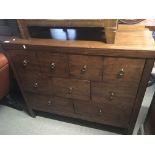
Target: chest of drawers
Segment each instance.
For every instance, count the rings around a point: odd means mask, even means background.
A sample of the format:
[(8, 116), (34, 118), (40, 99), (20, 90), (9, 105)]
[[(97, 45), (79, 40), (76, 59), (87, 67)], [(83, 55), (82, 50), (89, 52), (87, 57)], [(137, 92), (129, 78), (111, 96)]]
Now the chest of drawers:
[(17, 39), (14, 41), (10, 40), (9, 43), (3, 42), (3, 46), (9, 59), (15, 75), (24, 97), (30, 114), (34, 116), (33, 110), (37, 110), (85, 120), (122, 128), (128, 133), (132, 133), (145, 91), (151, 70), (154, 64), (155, 52), (154, 44), (143, 47), (144, 46), (136, 46), (108, 45), (93, 42), (93, 46), (90, 42), (64, 42), (34, 39), (31, 40)]

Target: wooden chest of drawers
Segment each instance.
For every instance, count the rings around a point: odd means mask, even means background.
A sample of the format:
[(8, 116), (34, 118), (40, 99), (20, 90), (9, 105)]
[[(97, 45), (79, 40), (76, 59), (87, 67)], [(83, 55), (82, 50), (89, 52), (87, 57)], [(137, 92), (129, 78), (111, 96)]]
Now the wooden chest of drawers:
[(90, 121), (122, 128), (129, 133), (132, 133), (145, 91), (151, 70), (154, 62), (155, 54), (155, 47), (149, 45), (148, 47), (138, 46), (130, 46), (114, 45), (107, 45), (95, 42), (90, 46), (90, 42), (69, 42), (54, 41), (34, 39), (31, 40), (17, 39), (14, 41), (10, 40), (9, 43), (3, 42), (3, 46), (10, 61), (18, 82), (27, 104), (29, 112), (33, 117), (34, 115), (33, 109), (57, 114)]

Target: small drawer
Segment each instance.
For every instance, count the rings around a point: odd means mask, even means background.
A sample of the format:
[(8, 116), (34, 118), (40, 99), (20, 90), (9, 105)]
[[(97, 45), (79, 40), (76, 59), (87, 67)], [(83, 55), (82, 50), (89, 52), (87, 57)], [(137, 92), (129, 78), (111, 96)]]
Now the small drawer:
[(54, 54), (51, 52), (44, 51), (46, 52), (44, 52), (40, 51), (42, 52), (37, 52), (37, 56), (39, 60), (41, 71), (43, 74), (47, 74), (48, 76), (57, 77), (67, 77), (69, 76), (67, 56), (62, 54)]
[(136, 96), (138, 87), (137, 85), (132, 85), (134, 86), (127, 84), (129, 83), (122, 84), (124, 85), (115, 84), (111, 82), (112, 83), (100, 82), (92, 82), (91, 85), (91, 89), (92, 101), (96, 103), (96, 104), (98, 103), (102, 104), (103, 103), (109, 103), (118, 104), (118, 106), (123, 103), (127, 105), (127, 104), (132, 105)]
[(37, 62), (36, 56), (34, 51), (26, 51), (18, 50), (16, 51), (11, 51), (9, 54), (16, 70), (19, 77), (22, 77), (29, 74), (33, 76), (36, 76), (37, 77), (40, 72), (39, 65), (38, 60)]
[(92, 56), (86, 56), (76, 55), (72, 55), (70, 56), (69, 57), (69, 64), (70, 72), (71, 76), (79, 79), (94, 80), (102, 80), (103, 65), (103, 61), (104, 62), (102, 57)]
[(139, 83), (144, 66), (145, 62), (146, 61), (141, 59), (137, 59), (119, 58), (107, 58), (107, 56), (104, 60), (103, 80), (105, 82), (114, 82), (122, 84), (124, 82), (131, 82), (130, 84), (134, 85), (135, 84)]
[(53, 112), (56, 111), (64, 113), (74, 113), (74, 108), (71, 100), (63, 98), (53, 97), (46, 95), (39, 95), (31, 93), (27, 93), (27, 97), (28, 101), (31, 105), (33, 109), (49, 112)]
[(53, 87), (54, 95), (57, 96), (68, 98), (75, 99), (89, 100), (90, 98), (90, 82), (86, 80), (67, 79), (59, 78), (53, 78)]
[(46, 78), (41, 75), (38, 75), (37, 77), (30, 74), (26, 75), (21, 77), (23, 78), (20, 78), (20, 81), (22, 86), (24, 90), (24, 91), (37, 93), (48, 94), (52, 94), (51, 84), (49, 80), (49, 79)]

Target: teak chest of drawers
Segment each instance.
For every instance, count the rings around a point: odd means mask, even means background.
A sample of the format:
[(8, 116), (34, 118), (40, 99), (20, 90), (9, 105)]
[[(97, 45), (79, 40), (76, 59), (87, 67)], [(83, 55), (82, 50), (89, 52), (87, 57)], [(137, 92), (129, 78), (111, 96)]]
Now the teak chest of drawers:
[[(53, 113), (61, 115), (90, 121), (122, 128), (129, 133), (132, 133), (145, 91), (152, 67), (153, 67), (155, 55), (155, 50), (153, 42), (150, 37), (146, 37), (145, 34), (151, 34), (148, 31), (135, 34), (121, 32), (115, 37), (120, 37), (126, 34), (131, 40), (137, 39), (134, 41), (127, 41), (127, 45), (124, 45), (124, 40), (120, 43), (121, 37), (116, 45), (109, 45), (98, 42), (74, 41), (59, 41), (36, 39), (26, 40), (22, 39), (10, 40), (9, 42), (5, 41), (2, 44), (5, 51), (11, 63), (14, 72), (28, 107), (29, 113), (34, 116), (33, 110), (36, 110)], [(131, 42), (136, 42), (136, 45), (131, 45)], [(138, 43), (138, 37), (141, 39)], [(145, 46), (141, 45), (145, 43)]]

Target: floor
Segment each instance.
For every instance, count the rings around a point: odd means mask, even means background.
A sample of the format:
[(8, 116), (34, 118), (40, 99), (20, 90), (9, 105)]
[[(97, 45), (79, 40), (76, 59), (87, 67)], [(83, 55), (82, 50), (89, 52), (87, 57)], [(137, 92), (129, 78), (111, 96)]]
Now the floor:
[[(27, 113), (24, 112), (7, 106), (1, 105), (0, 106), (0, 134), (3, 135), (30, 135), (34, 134), (39, 135), (45, 135), (49, 134), (54, 135), (115, 135), (116, 133), (105, 131), (103, 130), (77, 124), (62, 121), (44, 117), (38, 116), (35, 118), (30, 117)], [(133, 134), (137, 134), (137, 132), (140, 126), (143, 122), (147, 113), (147, 111), (155, 89), (155, 85), (154, 85), (150, 87), (149, 87), (146, 92), (139, 115)]]
[[(134, 135), (137, 134), (138, 131), (142, 124), (144, 123), (148, 110), (152, 100), (154, 92), (155, 92), (155, 84), (152, 86), (147, 88), (147, 90), (146, 90), (144, 98), (142, 104), (139, 114), (139, 116), (138, 116), (134, 131), (133, 132)], [(154, 68), (154, 72), (155, 74), (155, 70)]]
[(3, 135), (11, 135), (9, 134), (18, 135), (26, 135), (35, 134), (40, 135), (44, 134), (44, 135), (48, 134), (57, 135), (63, 134), (62, 135), (107, 135), (115, 134), (114, 133), (101, 130), (83, 126), (75, 124), (65, 122), (48, 118), (38, 116), (35, 118), (30, 117), (28, 114), (22, 111), (17, 110), (6, 106), (0, 105), (0, 134)]

